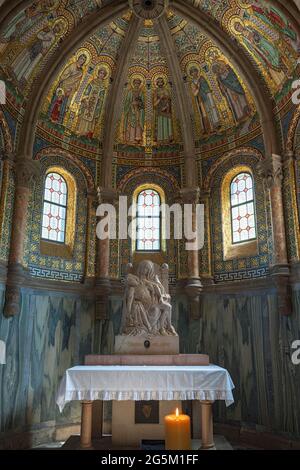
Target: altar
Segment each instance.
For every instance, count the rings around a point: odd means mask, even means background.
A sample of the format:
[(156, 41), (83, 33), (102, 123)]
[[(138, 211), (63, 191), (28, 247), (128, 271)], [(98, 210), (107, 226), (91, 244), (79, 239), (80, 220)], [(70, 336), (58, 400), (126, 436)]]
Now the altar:
[[(149, 400), (168, 401), (197, 400), (201, 403), (202, 437), (202, 449), (208, 449), (214, 447), (213, 432), (213, 422), (212, 405), (217, 400), (224, 400), (227, 407), (234, 402), (233, 393), (234, 385), (228, 371), (220, 367), (213, 365), (202, 366), (192, 365), (112, 365), (93, 366), (80, 366), (67, 370), (61, 382), (58, 392), (56, 402), (61, 412), (67, 403), (76, 400), (82, 402), (81, 443), (81, 448), (92, 448), (92, 405), (94, 401), (106, 401), (129, 402)], [(127, 420), (123, 420), (122, 433), (126, 433)]]

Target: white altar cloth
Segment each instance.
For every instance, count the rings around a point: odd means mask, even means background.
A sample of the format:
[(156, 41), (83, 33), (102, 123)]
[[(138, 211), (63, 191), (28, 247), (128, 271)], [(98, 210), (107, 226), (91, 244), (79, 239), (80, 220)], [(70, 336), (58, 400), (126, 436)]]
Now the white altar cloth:
[(229, 407), (234, 401), (232, 392), (234, 385), (228, 371), (215, 365), (207, 366), (80, 366), (67, 370), (60, 384), (56, 400), (61, 413), (67, 403), (73, 401), (92, 401), (96, 400), (107, 401), (113, 400), (122, 401), (141, 401), (156, 400), (160, 401), (193, 400), (209, 401), (224, 400)]

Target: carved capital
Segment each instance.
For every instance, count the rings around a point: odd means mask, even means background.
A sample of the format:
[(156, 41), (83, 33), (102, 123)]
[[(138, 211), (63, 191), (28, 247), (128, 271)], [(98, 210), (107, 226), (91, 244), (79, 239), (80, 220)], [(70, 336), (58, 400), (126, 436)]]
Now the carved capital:
[(277, 187), (282, 185), (283, 177), (283, 169), (282, 156), (274, 154), (269, 158), (261, 161), (258, 165), (258, 171), (261, 177), (262, 177), (267, 188), (270, 189), (277, 186)]
[(30, 189), (34, 185), (35, 181), (40, 175), (40, 162), (29, 159), (24, 159), (21, 161), (17, 161), (15, 168), (16, 186), (22, 187)]
[(181, 199), (184, 204), (197, 204), (199, 203), (200, 193), (200, 188), (198, 187), (194, 187), (196, 188), (184, 188), (180, 191)]
[(112, 188), (107, 188), (99, 187), (97, 188), (98, 202), (100, 204), (110, 204), (115, 205), (118, 201), (119, 195), (118, 191)]

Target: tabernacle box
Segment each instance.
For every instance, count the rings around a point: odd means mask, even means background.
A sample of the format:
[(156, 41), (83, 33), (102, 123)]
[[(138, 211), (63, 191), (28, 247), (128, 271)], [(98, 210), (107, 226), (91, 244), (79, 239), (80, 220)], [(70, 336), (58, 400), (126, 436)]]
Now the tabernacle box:
[(143, 365), (180, 366), (207, 366), (210, 364), (208, 355), (196, 354), (180, 354), (176, 355), (89, 355), (85, 357), (85, 365), (126, 365), (128, 366)]

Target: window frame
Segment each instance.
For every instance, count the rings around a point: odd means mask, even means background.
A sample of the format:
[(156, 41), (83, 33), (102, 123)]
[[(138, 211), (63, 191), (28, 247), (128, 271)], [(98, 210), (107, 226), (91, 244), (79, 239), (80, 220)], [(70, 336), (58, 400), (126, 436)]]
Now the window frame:
[[(72, 260), (74, 255), (74, 250), (76, 235), (77, 205), (78, 188), (75, 178), (72, 174), (61, 166), (56, 166), (54, 165), (47, 168), (44, 173), (42, 184), (41, 193), (40, 220), (39, 218), (40, 230), (40, 253), (42, 256), (46, 256), (65, 259), (66, 260)], [(64, 242), (61, 242), (42, 238), (42, 233), (44, 209), (46, 178), (51, 173), (58, 173), (64, 180), (68, 189), (67, 198), (66, 222), (65, 229), (65, 237)]]
[[(143, 192), (148, 191), (152, 191), (158, 196), (159, 200), (159, 208), (161, 208), (162, 202), (162, 198), (160, 193), (154, 186), (150, 184), (140, 189), (136, 196), (135, 201), (136, 208), (135, 215), (135, 224), (136, 222), (135, 231), (135, 252), (140, 254), (141, 253), (161, 253), (163, 244), (162, 239), (163, 234), (162, 229), (162, 213), (159, 209), (159, 216), (147, 216), (149, 217), (139, 215), (139, 206), (138, 204), (139, 198)], [(138, 246), (139, 241), (138, 236), (138, 229), (139, 231), (138, 222), (141, 219), (159, 219), (159, 249), (153, 249), (149, 250), (145, 249), (139, 249)]]
[[(231, 261), (235, 259), (245, 259), (259, 255), (259, 246), (258, 242), (259, 238), (259, 228), (257, 218), (256, 195), (256, 182), (254, 176), (252, 167), (246, 164), (240, 165), (239, 164), (234, 166), (226, 172), (222, 178), (220, 186), (221, 212), (222, 238), (222, 247), (223, 261)], [(237, 243), (233, 243), (233, 231), (231, 209), (231, 186), (233, 179), (242, 173), (250, 174), (252, 178), (254, 191), (254, 204), (256, 228), (256, 238), (254, 239), (242, 241)]]
[[(256, 196), (255, 198), (256, 192), (255, 183), (253, 175), (248, 171), (239, 171), (236, 175), (232, 177), (229, 187), (230, 214), (231, 224), (231, 243), (235, 246), (255, 241), (258, 237), (257, 221), (256, 206)], [(235, 242), (234, 240), (233, 219), (233, 209), (241, 207), (253, 203), (254, 229), (255, 227), (255, 237), (249, 238), (247, 240), (243, 240)], [(231, 191), (234, 180), (242, 174), (246, 175), (250, 177), (252, 181), (252, 185), (253, 197), (250, 201), (248, 201), (234, 205), (232, 203), (232, 191)]]
[[(52, 243), (62, 245), (66, 245), (67, 232), (68, 218), (68, 209), (69, 191), (69, 187), (67, 182), (63, 175), (58, 172), (49, 169), (45, 176), (44, 180), (43, 189), (43, 203), (42, 218), (43, 218), (45, 214), (44, 210), (45, 206), (46, 203), (50, 204), (50, 206), (54, 205), (54, 206), (65, 209), (65, 225), (63, 233), (63, 241), (53, 240), (52, 239), (43, 237), (42, 233), (43, 231), (43, 222), (41, 225), (41, 240), (47, 243)], [(47, 179), (51, 174), (55, 174), (57, 175), (62, 179), (66, 186), (66, 205), (58, 204), (50, 201), (45, 198), (46, 186)]]

